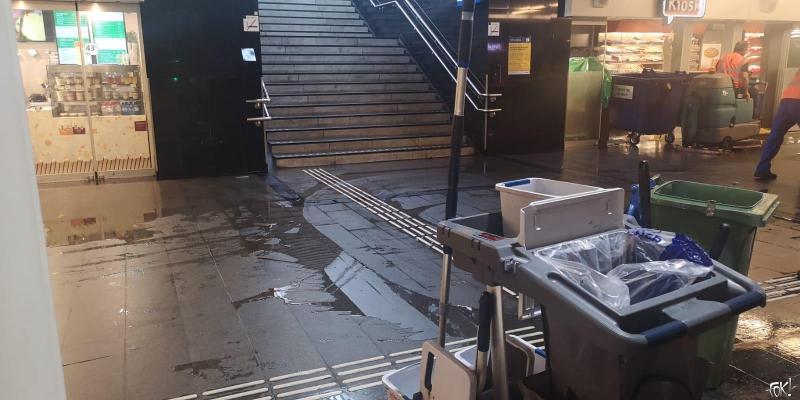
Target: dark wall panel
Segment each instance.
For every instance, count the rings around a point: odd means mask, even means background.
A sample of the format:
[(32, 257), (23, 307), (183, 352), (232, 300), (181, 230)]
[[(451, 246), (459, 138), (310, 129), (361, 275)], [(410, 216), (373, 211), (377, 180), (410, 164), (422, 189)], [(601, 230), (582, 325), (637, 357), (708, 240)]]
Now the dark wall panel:
[(245, 104), (245, 99), (260, 98), (260, 64), (256, 62), (244, 62), (241, 55), (241, 48), (253, 48), (258, 58), (260, 47), (258, 32), (243, 32), (242, 17), (257, 10), (257, 0), (220, 1), (216, 0), (149, 0), (141, 4), (144, 46), (150, 83), (159, 178), (168, 178), (223, 175), (265, 170), (264, 143), (260, 129), (246, 123), (245, 119), (256, 115), (258, 111)]
[[(489, 38), (488, 66), (490, 78), (489, 88), (492, 93), (502, 93), (493, 106), (503, 109), (488, 122), (488, 152), (513, 154), (559, 150), (564, 149), (564, 139), (570, 34), (571, 24), (569, 19), (555, 18), (522, 20), (508, 19), (499, 20), (501, 36)], [(532, 45), (529, 75), (508, 75), (508, 45), (511, 37), (531, 37)]]

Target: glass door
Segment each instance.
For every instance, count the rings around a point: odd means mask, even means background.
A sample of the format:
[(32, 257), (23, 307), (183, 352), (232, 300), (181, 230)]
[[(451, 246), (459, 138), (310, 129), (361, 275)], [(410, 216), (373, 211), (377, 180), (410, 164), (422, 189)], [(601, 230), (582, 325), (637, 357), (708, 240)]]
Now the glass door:
[(149, 99), (141, 41), (141, 28), (138, 5), (114, 3), (78, 3), (78, 14), (87, 34), (84, 38), (83, 73), (88, 83), (86, 96), (91, 108), (89, 117), (94, 145), (97, 174), (101, 179), (119, 177), (154, 175), (152, 135), (149, 120)]
[(101, 181), (107, 178), (154, 175), (155, 168), (147, 83), (142, 52), (138, 4), (107, 4), (22, 1), (11, 2), (18, 44), (18, 53), (25, 89), (29, 127), (36, 165), (36, 172), (41, 182), (80, 180)]
[(17, 41), (18, 56), (21, 68), (29, 126), (37, 176), (43, 181), (84, 180), (95, 177), (95, 157), (89, 116), (91, 109), (86, 100), (86, 90), (83, 72), (81, 66), (80, 37), (87, 32), (79, 27), (76, 10), (74, 4), (64, 3), (12, 2), (12, 13)]

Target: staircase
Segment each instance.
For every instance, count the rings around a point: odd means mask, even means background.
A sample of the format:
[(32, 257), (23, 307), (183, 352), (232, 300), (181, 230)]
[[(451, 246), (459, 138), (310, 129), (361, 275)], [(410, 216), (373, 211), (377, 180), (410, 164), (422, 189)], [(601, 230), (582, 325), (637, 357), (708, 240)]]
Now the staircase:
[[(259, 0), (261, 30), (262, 72), (271, 100), (268, 106), (272, 119), (265, 124), (271, 154), (277, 167), (298, 167), (382, 161), (448, 157), (450, 149), (451, 112), (397, 38), (376, 38), (349, 0)], [(472, 148), (463, 146), (462, 155), (472, 154)]]

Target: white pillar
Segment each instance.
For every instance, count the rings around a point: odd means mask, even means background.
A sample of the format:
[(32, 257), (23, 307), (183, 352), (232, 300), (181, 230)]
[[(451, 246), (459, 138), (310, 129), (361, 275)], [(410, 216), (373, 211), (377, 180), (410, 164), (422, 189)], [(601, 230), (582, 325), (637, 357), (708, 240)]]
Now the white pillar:
[(49, 280), (42, 219), (27, 121), (9, 0), (0, 0), (0, 392), (0, 399), (31, 400), (61, 400), (66, 399), (56, 323)]

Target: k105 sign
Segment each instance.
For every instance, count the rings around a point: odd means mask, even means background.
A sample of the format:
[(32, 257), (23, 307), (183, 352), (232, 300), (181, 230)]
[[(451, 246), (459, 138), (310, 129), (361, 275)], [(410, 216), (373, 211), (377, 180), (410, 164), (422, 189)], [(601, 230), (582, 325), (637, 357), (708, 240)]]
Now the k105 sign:
[(668, 23), (672, 22), (674, 18), (678, 17), (693, 18), (702, 18), (705, 14), (707, 0), (663, 0), (663, 15), (668, 19)]

